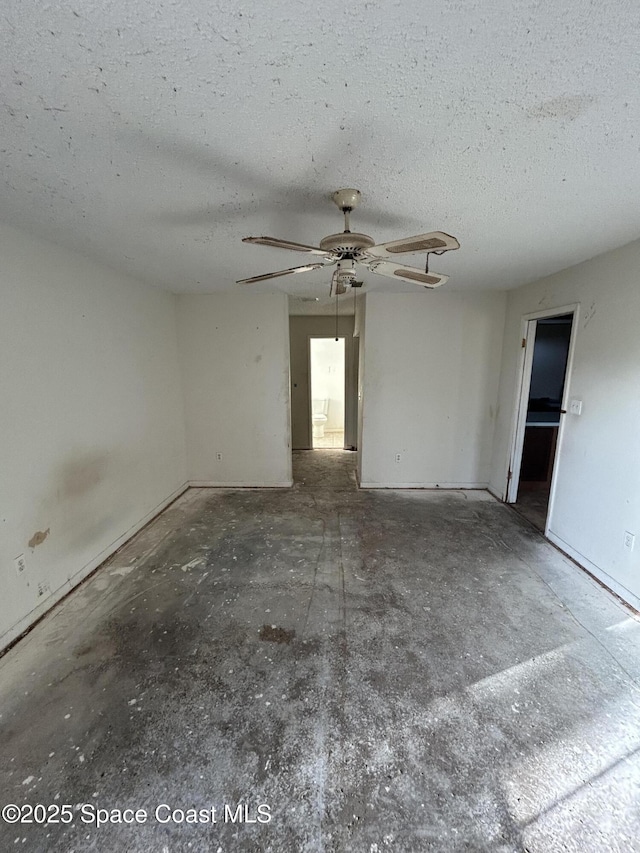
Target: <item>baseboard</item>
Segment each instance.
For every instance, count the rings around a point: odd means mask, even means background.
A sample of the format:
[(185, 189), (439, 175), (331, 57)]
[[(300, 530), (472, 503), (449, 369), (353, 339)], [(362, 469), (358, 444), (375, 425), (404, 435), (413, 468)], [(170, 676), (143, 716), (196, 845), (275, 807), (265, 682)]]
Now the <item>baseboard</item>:
[(443, 490), (488, 490), (488, 484), (484, 483), (446, 483), (442, 482), (436, 483), (424, 483), (420, 482), (416, 483), (399, 482), (381, 483), (364, 481), (359, 484), (361, 489), (416, 489), (442, 491)]
[(188, 487), (195, 488), (289, 488), (293, 486), (293, 480), (278, 482), (270, 482), (226, 481), (203, 481), (193, 480), (188, 482)]
[(559, 536), (548, 530), (546, 536), (556, 547), (570, 558), (601, 584), (636, 611), (640, 611), (640, 598), (630, 591), (599, 567), (567, 543)]
[(80, 569), (75, 572), (62, 584), (19, 621), (0, 636), (0, 654), (10, 645), (30, 629), (44, 616), (63, 598), (111, 556), (130, 539), (179, 497), (190, 487), (186, 482), (157, 505), (113, 542), (93, 558)]

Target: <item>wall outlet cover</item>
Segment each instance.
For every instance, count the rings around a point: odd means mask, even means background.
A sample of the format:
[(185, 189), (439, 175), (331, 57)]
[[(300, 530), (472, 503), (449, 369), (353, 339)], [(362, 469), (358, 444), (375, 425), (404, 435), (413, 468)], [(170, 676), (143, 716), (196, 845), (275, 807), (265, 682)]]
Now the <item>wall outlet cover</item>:
[(47, 594), (51, 592), (50, 584), (45, 581), (38, 583), (38, 596), (40, 597)]

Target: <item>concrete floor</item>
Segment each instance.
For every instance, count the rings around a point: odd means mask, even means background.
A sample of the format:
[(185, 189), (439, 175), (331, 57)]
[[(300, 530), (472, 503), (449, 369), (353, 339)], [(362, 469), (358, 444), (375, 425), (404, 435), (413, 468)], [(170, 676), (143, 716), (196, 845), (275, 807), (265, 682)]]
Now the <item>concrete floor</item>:
[[(640, 851), (640, 626), (621, 605), (542, 539), (527, 522), (483, 492), (357, 491), (354, 475), (355, 454), (344, 451), (295, 453), (296, 486), (289, 490), (192, 490), (178, 500), (0, 660), (1, 803), (91, 804), (74, 812), (72, 824), (2, 826), (1, 850), (58, 851), (367, 851)], [(147, 823), (93, 825), (94, 809), (146, 809)], [(216, 824), (159, 823), (154, 811), (161, 803), (160, 822), (174, 809), (215, 809)], [(255, 820), (259, 804), (270, 806), (270, 823), (232, 823), (239, 802)]]
[(547, 519), (549, 499), (549, 491), (548, 487), (544, 489), (533, 489), (527, 490), (521, 487), (518, 493), (517, 503), (511, 504), (513, 508), (526, 518), (540, 531), (544, 533)]

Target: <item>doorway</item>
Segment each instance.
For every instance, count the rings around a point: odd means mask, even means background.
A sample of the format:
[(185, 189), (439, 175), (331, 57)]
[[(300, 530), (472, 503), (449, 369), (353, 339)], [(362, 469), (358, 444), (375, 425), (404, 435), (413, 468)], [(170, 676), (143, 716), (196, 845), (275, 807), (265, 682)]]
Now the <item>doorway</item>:
[[(309, 315), (291, 313), (290, 318), (291, 445), (292, 451), (313, 450), (311, 412), (313, 397), (311, 387), (311, 340), (328, 338), (335, 348), (336, 326), (335, 315)], [(344, 341), (344, 369), (345, 375), (344, 390), (343, 445), (337, 446), (349, 450), (356, 451), (358, 438), (358, 391), (359, 385), (358, 372), (360, 356), (359, 339), (356, 335), (354, 314), (346, 314), (339, 316), (338, 337)], [(314, 399), (325, 399), (325, 395), (321, 394)]]
[(345, 337), (331, 338), (309, 337), (310, 388), (310, 406), (312, 434), (312, 449), (338, 448), (344, 450), (345, 442)]
[(557, 459), (561, 436), (563, 416), (566, 412), (566, 402), (574, 326), (575, 310), (565, 310), (560, 313), (549, 312), (526, 320), (523, 340), (524, 356), (521, 389), (517, 417), (517, 423), (507, 500), (541, 532), (547, 532)]

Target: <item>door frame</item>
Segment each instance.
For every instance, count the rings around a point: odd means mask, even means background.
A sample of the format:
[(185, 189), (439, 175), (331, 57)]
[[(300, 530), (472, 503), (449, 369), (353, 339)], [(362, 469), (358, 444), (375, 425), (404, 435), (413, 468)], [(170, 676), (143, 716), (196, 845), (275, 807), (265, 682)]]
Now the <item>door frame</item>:
[[(572, 313), (572, 320), (561, 407), (562, 414), (566, 414), (570, 393), (570, 385), (580, 308), (579, 302), (521, 315), (521, 335), (523, 343), (521, 350), (518, 372), (518, 386), (513, 423), (505, 503), (516, 503), (518, 493), (532, 370), (535, 341), (538, 320)], [(559, 471), (559, 465), (563, 441), (565, 418), (561, 416), (554, 458), (545, 531), (545, 536), (548, 535)]]

